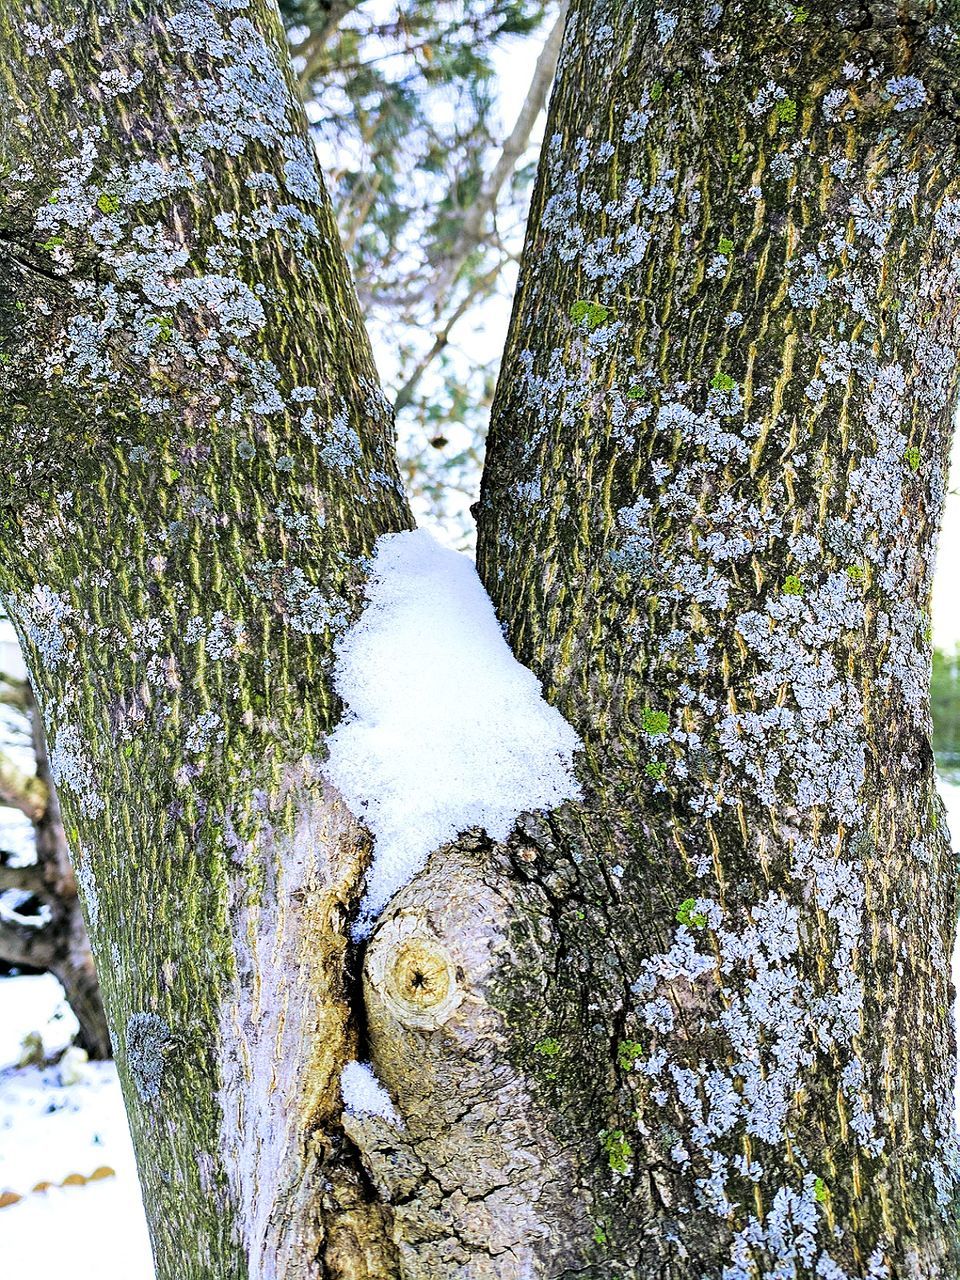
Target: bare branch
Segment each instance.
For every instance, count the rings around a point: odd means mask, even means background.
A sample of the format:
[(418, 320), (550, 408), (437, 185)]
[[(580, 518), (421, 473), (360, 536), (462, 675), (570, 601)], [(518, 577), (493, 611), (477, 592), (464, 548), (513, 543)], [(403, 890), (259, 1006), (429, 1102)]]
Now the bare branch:
[(46, 895), (49, 891), (42, 874), (41, 868), (35, 864), (31, 864), (24, 866), (12, 866), (0, 864), (0, 892), (11, 890), (17, 890), (42, 896)]
[(448, 344), (450, 332), (459, 319), (470, 309), (478, 297), (487, 292), (495, 282), (503, 267), (503, 261), (498, 261), (490, 271), (478, 279), (436, 336), (433, 344), (417, 364), (407, 381), (400, 389), (395, 399), (394, 408), (398, 411), (408, 405), (411, 401), (417, 386), (426, 370)]
[(19, 711), (26, 711), (28, 706), (28, 700), (25, 692), (15, 687), (2, 684), (6, 677), (0, 676), (0, 706), (7, 706)]
[(360, 0), (329, 0), (322, 20), (300, 47), (293, 51), (295, 57), (303, 57), (304, 67), (298, 78), (302, 89), (309, 91), (312, 81), (323, 68), (327, 60), (326, 47), (343, 18), (358, 7)]
[(357, 237), (367, 220), (374, 201), (382, 183), (382, 174), (376, 173), (367, 185), (367, 190), (361, 203), (354, 213), (349, 230), (345, 229), (342, 235), (343, 244), (345, 252), (349, 254), (353, 251)]
[[(487, 216), (495, 211), (500, 192), (527, 148), (534, 124), (544, 107), (556, 70), (567, 13), (567, 0), (563, 0), (557, 19), (539, 56), (525, 100), (513, 129), (504, 144), (497, 162), (484, 184), (479, 196), (465, 217), (454, 245), (440, 264), (429, 288), (435, 299), (435, 315), (439, 315), (443, 303), (469, 256), (485, 238), (484, 225)], [(477, 280), (436, 335), (434, 341), (397, 394), (393, 407), (399, 410), (409, 405), (425, 372), (447, 345), (452, 328), (478, 298), (490, 290), (508, 259), (504, 257), (488, 272)]]
[(0, 706), (7, 706), (22, 712), (27, 712), (31, 704), (32, 700), (28, 679), (14, 675), (6, 671), (0, 670)]
[(54, 937), (43, 927), (32, 926), (8, 915), (0, 914), (0, 960), (12, 965), (25, 965), (40, 969), (47, 969), (57, 960), (58, 950)]
[(447, 255), (440, 263), (430, 287), (435, 299), (435, 315), (439, 314), (440, 309), (462, 267), (473, 251), (484, 240), (484, 224), (488, 216), (495, 210), (500, 192), (527, 148), (534, 125), (545, 105), (556, 71), (567, 15), (567, 0), (563, 0), (556, 22), (537, 61), (526, 97), (513, 129), (504, 144), (497, 162), (484, 184), (478, 197), (465, 216), (456, 241)]

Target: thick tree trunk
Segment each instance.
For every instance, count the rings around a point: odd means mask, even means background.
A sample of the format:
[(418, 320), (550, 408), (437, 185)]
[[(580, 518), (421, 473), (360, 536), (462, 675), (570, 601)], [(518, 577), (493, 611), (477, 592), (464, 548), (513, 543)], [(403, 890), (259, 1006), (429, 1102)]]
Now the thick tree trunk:
[[(960, 227), (955, 80), (958, 28), (948, 5), (690, 4), (672, 9), (584, 0), (572, 6), (494, 418), (480, 514), (480, 567), (517, 653), (584, 737), (587, 802), (530, 824), (511, 852), (508, 934), (535, 934), (548, 958), (537, 1000), (524, 1000), (514, 974), (498, 973), (509, 1058), (530, 1072), (556, 1142), (573, 1160), (575, 1197), (597, 1224), (591, 1274), (685, 1277), (944, 1277), (958, 1274), (957, 1145), (952, 1110), (954, 1052), (948, 962), (954, 931), (956, 870), (934, 788), (928, 712), (930, 578), (957, 384)], [(545, 1243), (543, 1274), (564, 1274), (589, 1252)]]
[(160, 5), (7, 3), (0, 12), (0, 242), (0, 406), (2, 586), (47, 721), (50, 751), (121, 1072), (160, 1278), (386, 1276), (394, 1266), (384, 1218), (338, 1125), (340, 1066), (356, 1053), (356, 1020), (349, 1006), (347, 920), (367, 855), (367, 839), (317, 772), (336, 709), (328, 680), (332, 641), (358, 608), (365, 558), (379, 533), (409, 524), (392, 457), (392, 428), (306, 133), (275, 8), (262, 0)]

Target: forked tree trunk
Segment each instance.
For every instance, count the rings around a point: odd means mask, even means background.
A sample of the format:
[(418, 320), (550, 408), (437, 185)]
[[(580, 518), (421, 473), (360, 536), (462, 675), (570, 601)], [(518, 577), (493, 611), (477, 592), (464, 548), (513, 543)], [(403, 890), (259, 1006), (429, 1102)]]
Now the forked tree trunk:
[[(468, 832), (393, 899), (365, 951), (363, 1000), (347, 928), (367, 855), (360, 829), (318, 779), (324, 736), (337, 716), (328, 681), (332, 639), (356, 611), (364, 559), (378, 533), (406, 526), (374, 372), (328, 209), (307, 156), (276, 21), (261, 0), (141, 7), (57, 3), (31, 25), (21, 3), (4, 10), (1, 216), (3, 582), (41, 697), (118, 1052), (161, 1278), (400, 1276), (425, 1280), (579, 1276), (734, 1280), (951, 1276), (958, 1267), (947, 960), (953, 929), (953, 867), (933, 790), (926, 707), (929, 574), (954, 390), (959, 220), (948, 15), (928, 6), (726, 5), (573, 4), (497, 407), (481, 511), (481, 567), (516, 648), (584, 737), (585, 803), (522, 821), (504, 847)], [(371, 1057), (404, 1121), (340, 1115), (337, 1073), (356, 1054)]]

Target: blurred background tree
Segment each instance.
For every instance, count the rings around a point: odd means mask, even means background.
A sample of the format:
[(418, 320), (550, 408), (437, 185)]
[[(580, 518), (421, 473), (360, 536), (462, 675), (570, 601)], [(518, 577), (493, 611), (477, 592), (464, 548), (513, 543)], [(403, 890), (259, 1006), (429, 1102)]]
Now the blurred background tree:
[[(111, 1046), (94, 964), (79, 903), (40, 717), (28, 682), (21, 674), (0, 670), (0, 824), (0, 969), (8, 973), (51, 972), (59, 981), (79, 1025), (77, 1042), (91, 1058), (110, 1057)], [(1, 646), (9, 660), (13, 645)], [(34, 1047), (42, 1055), (42, 1044)]]
[(434, 0), (405, 6), (337, 0), (281, 0), (295, 65), (385, 387), (396, 404), (401, 466), (418, 518), (432, 517), (456, 546), (473, 544), (469, 505), (476, 497), (487, 414), (512, 297), (543, 116), (560, 49), (564, 5), (533, 0)]
[(950, 653), (935, 649), (933, 653), (931, 688), (931, 709), (933, 721), (933, 747), (939, 771), (951, 783), (960, 785), (960, 649), (956, 648)]

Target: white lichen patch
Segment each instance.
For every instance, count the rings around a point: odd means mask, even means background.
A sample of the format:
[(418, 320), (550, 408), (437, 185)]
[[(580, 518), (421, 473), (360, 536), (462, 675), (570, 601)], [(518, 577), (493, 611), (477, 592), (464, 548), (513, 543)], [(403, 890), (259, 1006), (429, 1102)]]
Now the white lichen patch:
[[(197, 0), (165, 18), (172, 58), (170, 95), (178, 101), (176, 129), (158, 139), (156, 153), (144, 156), (117, 141), (98, 119), (80, 117), (64, 138), (63, 157), (53, 162), (48, 197), (35, 214), (36, 241), (67, 289), (68, 309), (50, 333), (48, 303), (38, 298), (35, 317), (45, 336), (32, 352), (25, 343), (21, 355), (39, 368), (49, 384), (85, 394), (91, 384), (140, 383), (143, 412), (162, 416), (177, 408), (169, 397), (146, 390), (152, 385), (174, 382), (200, 398), (205, 413), (224, 416), (255, 435), (261, 420), (303, 412), (292, 391), (303, 383), (263, 355), (276, 319), (276, 292), (251, 270), (251, 253), (269, 264), (260, 274), (315, 276), (332, 230), (315, 156), (303, 132), (302, 112), (286, 78), (282, 53), (254, 23), (245, 0), (228, 6)], [(360, 440), (385, 437), (389, 411), (382, 397), (363, 385), (351, 388), (349, 401), (336, 393), (334, 382), (320, 377), (303, 430), (319, 447), (319, 458), (333, 472), (346, 474), (365, 462)], [(144, 93), (142, 73), (121, 65), (104, 68), (97, 92), (121, 103), (127, 117), (135, 116), (137, 95)], [(275, 172), (247, 173), (238, 191), (226, 176), (254, 146), (273, 153)], [(38, 58), (58, 47), (54, 30), (40, 30), (35, 43)], [(78, 262), (96, 260), (97, 272), (75, 270)], [(310, 364), (292, 343), (293, 363)], [(132, 445), (131, 460), (143, 460), (140, 444)]]
[(58, 787), (70, 792), (79, 811), (89, 817), (97, 817), (103, 812), (106, 806), (100, 790), (94, 766), (89, 754), (84, 737), (79, 725), (62, 722), (55, 732), (49, 754), (51, 772)]

